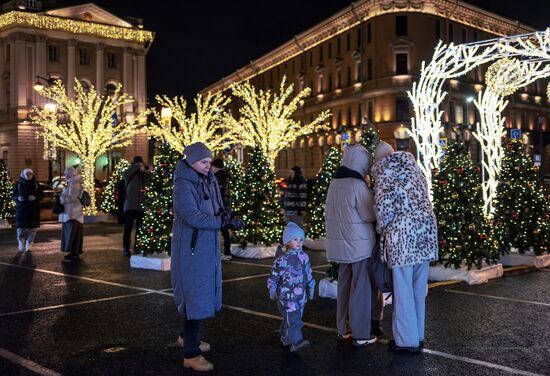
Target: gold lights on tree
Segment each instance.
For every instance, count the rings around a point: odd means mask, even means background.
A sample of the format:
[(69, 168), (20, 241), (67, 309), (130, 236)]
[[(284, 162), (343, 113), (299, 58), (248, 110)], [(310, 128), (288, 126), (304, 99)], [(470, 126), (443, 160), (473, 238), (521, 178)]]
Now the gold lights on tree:
[(44, 108), (34, 108), (32, 121), (40, 127), (38, 134), (44, 138), (45, 144), (52, 145), (76, 153), (82, 162), (82, 173), (84, 181), (84, 189), (91, 195), (91, 205), (85, 209), (85, 213), (93, 215), (97, 213), (95, 202), (94, 180), (95, 164), (97, 158), (109, 150), (126, 146), (132, 143), (131, 138), (140, 131), (141, 126), (138, 121), (143, 119), (144, 113), (136, 117), (124, 117), (117, 123), (115, 115), (120, 108), (126, 104), (133, 103), (134, 99), (122, 91), (122, 86), (118, 85), (112, 96), (105, 96), (98, 94), (93, 86), (86, 92), (79, 81), (75, 79), (75, 97), (69, 97), (63, 83), (57, 79), (52, 86), (45, 88), (39, 93), (57, 105), (55, 106), (44, 106)]
[[(166, 96), (157, 95), (156, 100), (162, 108), (160, 112), (154, 109), (150, 110), (158, 122), (150, 124), (148, 131), (150, 136), (163, 141), (170, 145), (172, 149), (182, 152), (185, 146), (199, 141), (205, 143), (212, 151), (217, 151), (237, 142), (238, 135), (237, 130), (225, 126), (225, 109), (229, 102), (228, 98), (220, 93), (213, 95), (209, 94), (205, 96), (198, 94), (194, 100), (196, 111), (187, 116), (187, 102), (181, 97), (170, 98)], [(178, 127), (173, 127), (171, 123), (172, 117), (177, 123)]]
[(132, 28), (123, 27), (63, 18), (43, 14), (15, 11), (11, 11), (4, 14), (0, 15), (0, 30), (7, 27), (20, 26), (46, 30), (64, 31), (76, 34), (90, 34), (106, 38), (117, 39), (145, 43), (153, 40), (153, 33), (149, 31)]
[(305, 124), (294, 118), (301, 100), (310, 95), (311, 89), (305, 88), (293, 98), (294, 88), (293, 84), (286, 86), (286, 76), (284, 75), (278, 93), (271, 90), (256, 90), (248, 81), (232, 86), (232, 94), (244, 103), (239, 109), (239, 121), (228, 116), (228, 122), (233, 123), (232, 127), (238, 130), (244, 145), (253, 147), (257, 146), (267, 158), (271, 168), (273, 169), (275, 160), (279, 152), (288, 146), (300, 136), (306, 135), (321, 129), (329, 129), (325, 122), (330, 116), (330, 111), (326, 110), (322, 112), (310, 122)]

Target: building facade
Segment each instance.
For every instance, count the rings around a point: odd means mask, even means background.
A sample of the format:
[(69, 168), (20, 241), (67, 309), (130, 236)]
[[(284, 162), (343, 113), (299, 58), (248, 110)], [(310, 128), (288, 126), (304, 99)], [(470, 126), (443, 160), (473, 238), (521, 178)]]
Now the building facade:
[[(301, 138), (290, 148), (281, 152), (276, 164), (276, 171), (279, 176), (286, 176), (293, 165), (300, 165), (310, 177), (316, 174), (329, 147), (344, 142), (357, 142), (361, 135), (361, 119), (365, 116), (371, 120), (383, 139), (391, 143), (397, 149), (414, 151), (414, 144), (400, 138), (403, 133), (401, 128), (410, 126), (410, 119), (413, 114), (407, 92), (418, 79), (422, 62), (430, 61), (435, 47), (439, 42), (461, 44), (491, 39), (502, 36), (528, 33), (536, 30), (512, 20), (459, 1), (441, 0), (360, 0), (313, 27), (298, 35), (293, 39), (210, 86), (204, 92), (226, 91), (232, 83), (248, 80), (259, 89), (278, 88), (283, 75), (294, 84), (297, 92), (308, 85), (312, 90), (311, 95), (303, 104), (299, 117), (307, 122), (322, 110), (330, 109), (332, 113), (329, 130)], [(535, 150), (545, 143), (543, 167), (547, 170), (550, 163), (549, 104), (546, 94), (546, 82), (541, 81), (530, 85), (509, 98), (511, 103), (506, 110), (506, 127), (522, 129), (525, 140)], [(479, 147), (471, 134), (480, 118), (472, 101), (485, 86), (484, 75), (487, 67), (482, 67), (459, 79), (447, 81), (445, 89), (449, 92), (444, 104), (446, 138), (462, 137), (469, 144), (474, 158), (480, 158)]]
[[(38, 180), (45, 182), (63, 173), (65, 167), (81, 164), (77, 156), (59, 149), (55, 158), (50, 159), (45, 155), (43, 140), (37, 136), (37, 126), (29, 122), (30, 114), (34, 106), (44, 106), (46, 102), (32, 87), (38, 81), (46, 85), (54, 79), (61, 79), (67, 88), (69, 96), (74, 94), (74, 80), (78, 79), (85, 89), (93, 85), (99, 93), (106, 94), (113, 92), (118, 84), (123, 84), (123, 90), (135, 98), (135, 102), (118, 109), (117, 118), (132, 117), (146, 109), (146, 55), (155, 35), (151, 32), (144, 30), (140, 19), (122, 19), (93, 4), (56, 9), (44, 10), (41, 1), (31, 0), (16, 0), (3, 4), (0, 19), (0, 157), (6, 161), (13, 177), (17, 177), (23, 168), (28, 167), (33, 169)], [(96, 161), (96, 179), (103, 179), (121, 157), (131, 159), (135, 154), (147, 158), (148, 144), (146, 133), (135, 135), (132, 145), (124, 149), (116, 149)]]

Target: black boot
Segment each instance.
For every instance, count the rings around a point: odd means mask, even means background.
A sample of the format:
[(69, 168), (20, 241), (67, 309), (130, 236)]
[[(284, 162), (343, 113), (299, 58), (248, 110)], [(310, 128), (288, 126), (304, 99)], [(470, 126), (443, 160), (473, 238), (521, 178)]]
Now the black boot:
[(379, 338), (383, 337), (383, 333), (381, 325), (381, 321), (377, 320), (371, 320), (371, 333), (375, 335), (375, 336)]

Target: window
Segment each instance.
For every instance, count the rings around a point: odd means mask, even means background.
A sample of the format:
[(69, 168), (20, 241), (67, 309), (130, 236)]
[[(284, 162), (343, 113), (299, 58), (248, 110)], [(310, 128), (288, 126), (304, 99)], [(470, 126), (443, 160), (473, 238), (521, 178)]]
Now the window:
[(474, 42), (478, 41), (478, 33), (479, 32), (475, 31), (474, 30), (472, 39)]
[(367, 80), (372, 80), (373, 78), (373, 71), (372, 58), (368, 58), (367, 61)]
[(305, 55), (303, 54), (302, 53), (300, 62), (301, 64), (301, 72), (305, 71), (304, 70), (305, 64)]
[(450, 101), (449, 104), (449, 121), (451, 124), (455, 124), (456, 122), (455, 102), (454, 101)]
[(407, 23), (407, 16), (396, 16), (396, 36), (407, 36), (407, 28), (408, 30)]
[(295, 60), (292, 60), (292, 74), (295, 74)]
[(318, 80), (318, 91), (319, 93), (323, 93), (323, 76), (321, 75), (319, 75)]
[(312, 67), (313, 65), (313, 51), (310, 50), (309, 53), (309, 66)]
[(273, 70), (270, 70), (269, 73), (269, 84), (271, 88), (273, 85)]
[(408, 54), (404, 53), (398, 53), (396, 54), (395, 55), (395, 74), (398, 75), (408, 74)]
[(322, 63), (324, 59), (323, 58), (323, 47), (321, 44), (319, 47), (319, 61), (320, 65)]
[(116, 53), (112, 52), (107, 52), (106, 56), (107, 60), (107, 67), (116, 69), (118, 65), (117, 57)]
[(115, 84), (111, 83), (108, 83), (105, 88), (105, 92), (107, 96), (113, 96), (116, 90), (116, 88)]
[(337, 77), (337, 87), (340, 88), (342, 83), (341, 70), (338, 70)]
[(333, 87), (332, 75), (330, 72), (328, 75), (328, 91), (331, 92)]
[(332, 56), (332, 44), (330, 41), (328, 44), (328, 58), (330, 59)]
[(450, 42), (454, 42), (454, 26), (453, 24), (449, 24), (448, 27), (448, 41)]
[(399, 121), (410, 121), (409, 104), (409, 99), (406, 97), (397, 97), (396, 100), (396, 120)]
[(371, 43), (372, 41), (372, 27), (371, 23), (368, 23), (367, 26), (367, 43)]
[(462, 43), (466, 43), (467, 41), (467, 30), (464, 28), (462, 28), (461, 31), (461, 37)]
[(340, 108), (338, 111), (337, 121), (337, 125), (339, 128), (342, 124), (342, 114)]
[(346, 36), (346, 50), (349, 51), (350, 51), (351, 47), (351, 40), (350, 33), (347, 33)]
[(356, 64), (356, 71), (355, 82), (357, 82), (362, 81), (363, 73), (363, 66), (360, 62)]
[(360, 48), (361, 47), (362, 31), (361, 27), (360, 26), (357, 30), (357, 48)]
[(352, 111), (351, 106), (348, 106), (347, 113), (347, 121), (346, 125), (349, 126), (353, 125), (352, 124)]
[(5, 61), (8, 62), (10, 61), (11, 55), (11, 48), (10, 44), (8, 44), (6, 45), (5, 56)]
[(79, 49), (79, 59), (80, 65), (90, 65), (90, 54), (88, 49), (84, 49), (83, 48)]
[(368, 101), (367, 104), (367, 116), (370, 121), (374, 120), (373, 119), (373, 101)]
[(464, 115), (463, 106), (458, 104), (455, 107), (455, 118), (456, 124), (464, 124)]
[(337, 50), (336, 54), (339, 55), (341, 54), (341, 39), (339, 36), (337, 39)]
[(359, 103), (358, 106), (358, 110), (357, 115), (358, 113), (357, 119), (358, 117), (358, 123), (361, 124), (362, 118), (362, 112), (361, 103)]
[(90, 89), (90, 85), (87, 80), (80, 80), (80, 83), (84, 92), (84, 93), (88, 93)]
[(440, 40), (442, 39), (441, 32), (441, 20), (437, 19), (435, 21), (435, 34), (436, 40)]
[(350, 86), (351, 84), (351, 66), (347, 66), (347, 86)]
[(58, 62), (60, 61), (60, 57), (59, 48), (60, 47), (51, 45), (49, 47), (48, 45), (49, 61), (52, 62)]

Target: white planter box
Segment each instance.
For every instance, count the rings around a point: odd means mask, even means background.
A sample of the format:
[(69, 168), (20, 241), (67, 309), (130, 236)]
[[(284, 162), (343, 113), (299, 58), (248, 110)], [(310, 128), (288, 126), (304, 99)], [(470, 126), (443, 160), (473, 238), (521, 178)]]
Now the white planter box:
[(536, 256), (532, 254), (522, 254), (513, 252), (506, 255), (502, 256), (500, 260), (503, 265), (511, 266), (526, 265), (533, 266), (540, 269), (550, 266), (550, 254)]
[(0, 229), (10, 229), (13, 227), (9, 224), (10, 223), (4, 220), (0, 220)]
[(480, 270), (475, 269), (467, 270), (466, 266), (459, 269), (451, 268), (447, 268), (440, 266), (430, 267), (428, 279), (432, 281), (438, 281), (459, 280), (464, 281), (471, 285), (486, 283), (491, 279), (503, 277), (503, 269), (502, 264), (497, 264), (484, 267)]
[(234, 256), (243, 258), (260, 259), (275, 257), (277, 249), (277, 244), (268, 246), (262, 245), (248, 245), (243, 249), (240, 244), (231, 244), (231, 254)]
[(326, 250), (326, 246), (325, 244), (326, 238), (322, 237), (321, 238), (315, 239), (308, 238), (304, 239), (304, 244), (303, 242), (304, 247), (314, 250)]
[(130, 259), (130, 266), (133, 268), (137, 268), (154, 270), (163, 271), (170, 271), (171, 259), (168, 255), (161, 255), (153, 254), (145, 257), (142, 255), (132, 255)]

